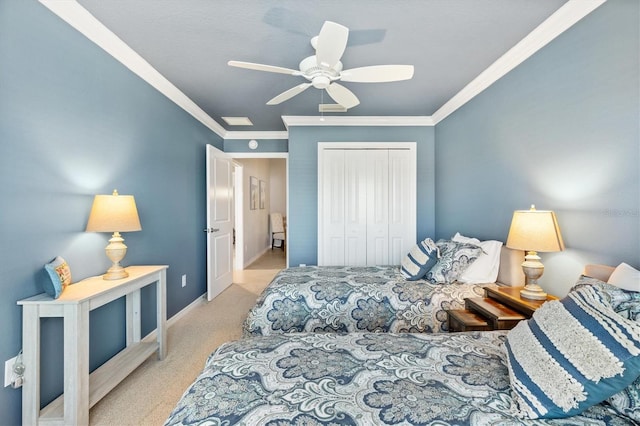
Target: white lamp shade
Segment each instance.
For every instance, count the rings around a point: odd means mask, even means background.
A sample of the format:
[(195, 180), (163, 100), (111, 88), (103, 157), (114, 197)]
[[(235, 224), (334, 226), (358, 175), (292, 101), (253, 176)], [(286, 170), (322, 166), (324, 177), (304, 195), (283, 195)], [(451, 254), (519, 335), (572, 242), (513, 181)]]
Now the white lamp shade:
[(130, 195), (119, 195), (115, 189), (112, 195), (96, 195), (94, 199), (86, 228), (86, 232), (127, 232), (138, 231), (142, 230), (139, 218), (134, 197)]
[(554, 211), (536, 210), (533, 205), (530, 210), (518, 210), (514, 212), (506, 245), (510, 248), (520, 250), (542, 252), (555, 252), (564, 250), (564, 245), (556, 217)]

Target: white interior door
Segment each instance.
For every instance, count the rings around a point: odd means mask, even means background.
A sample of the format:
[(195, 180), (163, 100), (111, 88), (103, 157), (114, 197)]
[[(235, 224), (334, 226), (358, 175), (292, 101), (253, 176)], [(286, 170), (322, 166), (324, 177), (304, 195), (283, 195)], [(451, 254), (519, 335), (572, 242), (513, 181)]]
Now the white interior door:
[(389, 150), (371, 150), (363, 151), (362, 154), (366, 160), (368, 174), (366, 182), (367, 186), (366, 209), (366, 245), (365, 249), (367, 265), (390, 265), (389, 214)]
[(318, 215), (318, 265), (399, 265), (404, 255), (415, 245), (417, 220), (416, 209), (417, 202), (416, 183), (416, 142), (382, 143), (378, 142), (366, 143), (327, 143), (319, 142), (318, 147)]
[(319, 190), (321, 198), (332, 201), (322, 204), (319, 221), (320, 235), (324, 244), (320, 246), (319, 257), (319, 264), (336, 266), (344, 265), (345, 253), (345, 191), (344, 187), (345, 171), (345, 150), (325, 150), (322, 163), (322, 174), (325, 178), (321, 183)]
[(367, 183), (371, 168), (367, 151), (359, 150), (345, 150), (345, 157), (344, 187), (345, 195), (345, 256), (342, 265), (359, 266), (367, 266)]
[(207, 234), (207, 299), (211, 300), (219, 294), (232, 283), (232, 258), (233, 219), (232, 212), (233, 192), (232, 171), (233, 165), (232, 160), (221, 151), (208, 144), (206, 150), (207, 217), (207, 226), (205, 230)]
[(417, 167), (415, 153), (403, 148), (402, 150), (389, 150), (388, 184), (389, 192), (387, 201), (389, 206), (388, 215), (389, 256), (388, 264), (399, 265), (404, 257), (416, 243), (417, 211), (417, 183), (416, 179)]

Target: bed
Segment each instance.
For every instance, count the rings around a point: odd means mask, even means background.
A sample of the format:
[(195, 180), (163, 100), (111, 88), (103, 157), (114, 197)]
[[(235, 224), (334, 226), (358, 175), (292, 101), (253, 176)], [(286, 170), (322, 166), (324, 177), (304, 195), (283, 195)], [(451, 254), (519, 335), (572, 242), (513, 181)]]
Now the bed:
[[(250, 337), (222, 345), (209, 358), (203, 371), (186, 391), (166, 421), (166, 425), (199, 424), (227, 424), (282, 426), (287, 425), (370, 425), (375, 424), (426, 425), (633, 425), (633, 418), (640, 420), (640, 406), (627, 402), (640, 394), (640, 381), (638, 364), (624, 364), (634, 377), (626, 377), (617, 406), (613, 397), (591, 406), (581, 413), (560, 419), (524, 419), (514, 408), (513, 362), (508, 348), (512, 331), (422, 334), (418, 333), (300, 333)], [(576, 293), (596, 292), (596, 286), (587, 280), (578, 285)], [(632, 301), (636, 315), (640, 305), (640, 297), (624, 300), (626, 310)], [(637, 417), (627, 417), (625, 403), (633, 409)], [(639, 332), (640, 323), (627, 320)], [(640, 350), (640, 336), (636, 336), (635, 348)], [(528, 326), (532, 320), (522, 322), (515, 328)], [(544, 306), (555, 306), (562, 302), (548, 302)], [(624, 394), (627, 385), (630, 393)], [(637, 355), (630, 362), (639, 360)]]
[[(257, 300), (256, 304), (249, 312), (243, 326), (243, 336), (252, 336), (296, 332), (447, 332), (447, 309), (463, 309), (465, 298), (483, 296), (488, 281), (470, 283), (434, 284), (426, 280), (407, 281), (401, 274), (398, 266), (382, 266), (360, 267), (347, 266), (333, 267), (306, 266), (288, 268), (278, 273)], [(500, 262), (496, 281), (506, 285), (521, 285), (524, 281), (521, 266), (524, 256), (523, 252), (498, 246)]]

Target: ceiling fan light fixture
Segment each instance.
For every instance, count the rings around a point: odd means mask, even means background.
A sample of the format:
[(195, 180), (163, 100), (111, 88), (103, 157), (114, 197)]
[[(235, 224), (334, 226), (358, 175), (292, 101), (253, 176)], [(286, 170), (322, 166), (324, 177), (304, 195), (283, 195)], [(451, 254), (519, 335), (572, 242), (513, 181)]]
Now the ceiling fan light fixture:
[(327, 76), (321, 75), (317, 75), (319, 76), (315, 76), (312, 80), (312, 84), (315, 88), (320, 89), (325, 89), (330, 85), (331, 81)]

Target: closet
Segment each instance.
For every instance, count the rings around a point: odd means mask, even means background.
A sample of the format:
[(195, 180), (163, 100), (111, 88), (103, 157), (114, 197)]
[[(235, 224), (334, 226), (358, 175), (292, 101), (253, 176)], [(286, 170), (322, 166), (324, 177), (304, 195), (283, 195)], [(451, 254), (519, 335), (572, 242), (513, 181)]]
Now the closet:
[(319, 187), (318, 192), (318, 265), (349, 265), (353, 266), (376, 265), (399, 265), (402, 258), (416, 243), (416, 146), (413, 142), (395, 143), (319, 143), (318, 162)]

